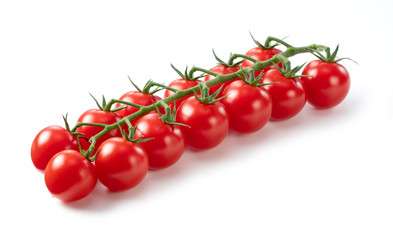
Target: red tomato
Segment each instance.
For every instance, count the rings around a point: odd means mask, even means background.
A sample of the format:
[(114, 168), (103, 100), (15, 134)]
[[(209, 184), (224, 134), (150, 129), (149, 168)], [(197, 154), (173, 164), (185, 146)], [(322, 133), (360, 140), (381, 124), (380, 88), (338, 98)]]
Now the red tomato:
[(229, 114), (230, 120), (230, 128), (237, 132), (244, 133), (252, 133), (262, 128), (270, 119), (272, 111), (272, 100), (270, 94), (263, 88), (250, 85), (241, 80), (237, 80), (228, 85), (222, 94), (228, 96), (221, 100), (222, 104), (224, 104)]
[(348, 93), (350, 88), (350, 77), (348, 72), (345, 67), (338, 63), (334, 63), (324, 62), (320, 60), (314, 60), (306, 65), (303, 71), (302, 75), (310, 75), (310, 77), (302, 77), (306, 89), (307, 95), (307, 101), (312, 105), (318, 108), (329, 108), (333, 107), (337, 105), (344, 100)]
[(268, 90), (268, 91), (272, 97), (273, 103), (271, 120), (281, 120), (290, 118), (294, 116), (300, 112), (304, 106), (306, 101), (306, 94), (303, 85), (302, 81), (298, 78), (287, 78), (283, 76), (277, 68), (266, 71), (263, 75), (262, 83), (274, 83), (263, 87)]
[(157, 113), (153, 113), (142, 116), (136, 123), (137, 129), (136, 133), (135, 138), (141, 137), (146, 138), (154, 138), (148, 141), (140, 143), (147, 152), (149, 159), (149, 169), (162, 169), (170, 166), (174, 164), (179, 160), (183, 153), (185, 149), (185, 140), (184, 134), (180, 126), (176, 125), (171, 125), (163, 122), (160, 117)]
[[(79, 118), (78, 122), (90, 123), (111, 124), (115, 123), (121, 120), (121, 119), (116, 113), (110, 112), (105, 111), (97, 109), (93, 109), (85, 111)], [(93, 126), (80, 126), (76, 131), (76, 132), (85, 134), (81, 135), (89, 139), (103, 130), (103, 127)], [(102, 137), (98, 139), (95, 145), (95, 152), (94, 150), (93, 155), (99, 147), (101, 143), (108, 139), (112, 137), (117, 137), (121, 136), (121, 132), (120, 132), (119, 128), (116, 128), (111, 131)], [(88, 150), (90, 143), (80, 137), (80, 142), (84, 150)]]
[(98, 177), (101, 183), (107, 187), (110, 191), (120, 191), (129, 189), (135, 186), (143, 180), (148, 170), (148, 156), (146, 152), (140, 144), (133, 143), (120, 137), (116, 137), (107, 140), (102, 144), (95, 160), (95, 165)]
[[(119, 100), (129, 102), (143, 106), (148, 106), (162, 99), (158, 96), (140, 92), (138, 91), (130, 91), (121, 96)], [(135, 107), (131, 106), (129, 106), (124, 109), (120, 110), (116, 112), (121, 118), (128, 116), (138, 111), (139, 109)], [(138, 118), (131, 120), (131, 123), (134, 125)], [(115, 108), (122, 106), (122, 104), (116, 103)]]
[[(180, 79), (175, 80), (170, 83), (169, 86), (170, 87), (180, 90), (183, 90), (191, 88), (198, 85), (200, 81), (201, 80), (188, 80), (180, 78)], [(190, 96), (186, 96), (168, 104), (168, 105), (172, 107), (174, 104), (175, 103), (176, 104), (176, 108), (178, 108), (182, 102)], [(174, 92), (167, 89), (166, 89), (164, 93), (164, 98), (166, 98), (173, 95), (174, 93)]]
[[(216, 73), (217, 73), (221, 75), (226, 75), (231, 74), (237, 72), (240, 68), (239, 66), (229, 67), (224, 66), (220, 64), (209, 70)], [(225, 96), (222, 93), (226, 86), (227, 86), (232, 82), (236, 80), (238, 80), (241, 78), (236, 78), (236, 79), (225, 82), (222, 84), (215, 85), (211, 87), (210, 86), (210, 91), (209, 91), (211, 94), (215, 92), (223, 85), (222, 91), (221, 92), (217, 97)], [(210, 75), (206, 75), (204, 81), (207, 81), (215, 78), (214, 76)]]
[(182, 127), (186, 138), (186, 144), (191, 148), (195, 150), (204, 150), (212, 148), (218, 145), (223, 141), (227, 134), (229, 129), (229, 117), (226, 108), (222, 103), (218, 102), (211, 104), (205, 104), (196, 99), (194, 95), (184, 101), (180, 106), (177, 112), (177, 122), (190, 126), (190, 128), (186, 127)]
[(90, 194), (94, 188), (97, 182), (97, 176), (94, 167), (89, 160), (87, 160), (80, 152), (73, 150), (64, 150), (54, 155), (48, 164), (45, 171), (45, 182), (48, 189), (54, 197), (66, 202), (75, 201), (83, 198)]
[[(257, 47), (255, 47), (247, 52), (245, 55), (249, 56), (259, 61), (265, 61), (271, 59), (273, 56), (282, 52), (281, 50), (275, 48), (269, 49), (264, 49)], [(253, 62), (249, 60), (246, 60), (241, 63), (242, 67), (249, 67), (255, 64)], [(270, 69), (274, 69), (276, 67), (273, 65), (264, 69), (264, 71), (266, 71)], [(257, 76), (263, 71), (261, 70), (262, 71), (257, 71), (255, 72), (255, 76)], [(281, 62), (277, 64), (281, 69), (282, 66)]]
[(37, 135), (33, 141), (31, 148), (31, 158), (33, 163), (36, 168), (44, 171), (50, 159), (57, 153), (63, 150), (71, 149), (75, 150), (79, 150), (77, 138), (68, 131), (62, 127), (58, 126), (49, 126), (40, 131)]

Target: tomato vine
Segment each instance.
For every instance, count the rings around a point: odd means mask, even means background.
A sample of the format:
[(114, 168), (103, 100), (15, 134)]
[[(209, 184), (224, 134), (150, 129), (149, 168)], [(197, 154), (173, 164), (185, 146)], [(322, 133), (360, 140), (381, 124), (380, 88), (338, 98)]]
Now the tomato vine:
[[(330, 52), (330, 48), (323, 45), (314, 44), (301, 47), (294, 47), (290, 45), (282, 40), (272, 37), (268, 37), (265, 44), (269, 47), (277, 46), (275, 45), (271, 46), (271, 42), (274, 41), (287, 47), (286, 51), (280, 53), (265, 61), (259, 61), (242, 54), (231, 54), (230, 62), (237, 58), (247, 59), (253, 62), (255, 64), (233, 73), (225, 75), (220, 75), (199, 67), (193, 66), (190, 70), (188, 76), (192, 79), (194, 72), (201, 72), (215, 76), (215, 78), (205, 82), (206, 86), (209, 87), (217, 85), (240, 77), (244, 77), (245, 72), (249, 72), (252, 71), (257, 72), (280, 62), (284, 59), (303, 53), (312, 53), (321, 51)], [(95, 126), (99, 126), (103, 128), (99, 133), (90, 138), (90, 145), (87, 155), (93, 153), (97, 140), (114, 129), (122, 125), (126, 124), (126, 122), (144, 115), (158, 108), (163, 107), (161, 101), (167, 104), (179, 99), (200, 91), (200, 85), (184, 90), (179, 90), (168, 87), (165, 85), (153, 81), (149, 81), (144, 88), (149, 88), (155, 86), (164, 89), (164, 88), (174, 92), (174, 94), (156, 103), (147, 106), (143, 106), (123, 101), (112, 99), (107, 103), (106, 108), (107, 110), (113, 103), (119, 103), (136, 107), (140, 110), (123, 118), (118, 122), (111, 124), (95, 124)], [(90, 125), (90, 123), (84, 123), (78, 122), (72, 130), (73, 133), (76, 129), (84, 125)]]

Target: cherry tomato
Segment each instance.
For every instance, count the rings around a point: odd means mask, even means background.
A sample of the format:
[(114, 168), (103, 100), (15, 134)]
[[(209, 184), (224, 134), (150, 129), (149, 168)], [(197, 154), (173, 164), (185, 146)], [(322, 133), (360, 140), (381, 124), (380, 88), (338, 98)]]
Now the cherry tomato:
[[(171, 82), (168, 86), (179, 90), (183, 90), (191, 88), (199, 84), (200, 80), (188, 80), (180, 78)], [(174, 102), (167, 104), (172, 107), (175, 103), (176, 104), (176, 108), (178, 108), (182, 102), (190, 96), (185, 96), (187, 97), (184, 97), (174, 101)], [(175, 93), (174, 92), (167, 89), (166, 89), (164, 93), (164, 98), (166, 98), (171, 96)]]
[(242, 80), (237, 80), (228, 85), (224, 90), (223, 95), (228, 95), (220, 101), (224, 104), (229, 114), (230, 122), (230, 128), (236, 132), (245, 133), (252, 133), (262, 128), (270, 119), (272, 111), (272, 98), (265, 88), (258, 87), (249, 85)]
[[(239, 66), (229, 67), (224, 66), (220, 64), (209, 70), (216, 73), (217, 73), (221, 75), (226, 75), (231, 74), (237, 72), (240, 68)], [(236, 78), (236, 79), (225, 82), (221, 84), (215, 85), (211, 87), (210, 86), (210, 91), (209, 91), (211, 94), (215, 92), (223, 85), (222, 91), (221, 92), (217, 97), (225, 96), (222, 93), (226, 86), (227, 86), (232, 82), (236, 80), (238, 80), (241, 78)], [(215, 78), (214, 76), (210, 75), (206, 75), (204, 81), (208, 81)]]
[[(259, 47), (255, 47), (247, 52), (245, 55), (249, 56), (259, 61), (265, 61), (270, 59), (275, 55), (281, 53), (282, 51), (276, 48), (267, 49), (263, 49)], [(249, 67), (255, 64), (253, 62), (249, 60), (246, 60), (241, 63), (242, 67)], [(266, 71), (270, 69), (274, 69), (276, 67), (273, 65), (262, 70)], [(255, 76), (257, 76), (263, 71), (261, 70), (262, 71), (257, 71), (255, 72)], [(281, 62), (277, 64), (280, 68), (282, 67), (282, 63)]]
[(306, 89), (307, 95), (307, 101), (312, 105), (318, 108), (329, 108), (333, 107), (337, 105), (344, 100), (348, 93), (350, 88), (350, 77), (348, 72), (345, 67), (338, 63), (334, 63), (324, 62), (320, 60), (314, 60), (306, 65), (303, 71), (302, 75), (310, 75), (310, 77), (302, 77)]
[(300, 112), (304, 106), (306, 101), (306, 94), (304, 89), (303, 84), (300, 78), (285, 78), (276, 67), (267, 71), (263, 74), (263, 78), (262, 83), (274, 83), (264, 86), (268, 91), (272, 97), (273, 103), (272, 111), (271, 120), (282, 120), (290, 118), (294, 116)]
[(77, 151), (73, 150), (63, 150), (52, 157), (47, 166), (45, 172), (45, 182), (48, 189), (54, 197), (66, 202), (75, 201), (83, 198), (90, 194), (94, 188), (97, 182), (97, 176), (93, 164)]
[(33, 163), (36, 168), (44, 171), (50, 159), (57, 153), (63, 150), (71, 149), (75, 150), (79, 150), (77, 138), (68, 131), (62, 127), (58, 126), (50, 126), (45, 128), (38, 133), (33, 141), (31, 148), (31, 158)]
[(107, 140), (102, 144), (95, 160), (95, 165), (98, 177), (101, 183), (107, 187), (110, 191), (120, 191), (129, 189), (135, 186), (143, 180), (148, 170), (148, 156), (146, 152), (140, 144), (134, 143), (120, 137), (116, 137)]
[[(119, 100), (129, 102), (143, 106), (148, 106), (152, 104), (153, 102), (157, 102), (162, 99), (158, 96), (140, 92), (138, 91), (130, 91), (121, 96)], [(129, 106), (124, 109), (120, 110), (116, 112), (121, 118), (128, 116), (138, 111), (139, 109), (135, 107), (131, 106)], [(131, 120), (131, 123), (134, 125), (138, 118), (134, 118), (136, 119)], [(122, 106), (122, 104), (117, 103), (114, 108)]]
[(174, 164), (179, 160), (183, 153), (185, 149), (185, 140), (184, 134), (180, 126), (167, 124), (162, 121), (157, 113), (153, 113), (142, 116), (136, 123), (137, 129), (135, 137), (154, 138), (150, 140), (145, 142), (140, 143), (148, 154), (149, 158), (149, 169), (162, 169), (170, 166)]
[[(122, 119), (115, 113), (105, 111), (97, 109), (92, 109), (86, 111), (79, 117), (78, 122), (93, 123), (108, 124), (112, 124), (117, 122)], [(76, 131), (76, 132), (85, 134), (81, 135), (89, 139), (103, 130), (103, 127), (93, 126), (80, 126)], [(119, 128), (116, 128), (111, 131), (102, 137), (98, 139), (95, 145), (95, 152), (94, 150), (93, 155), (99, 147), (101, 143), (108, 139), (112, 137), (117, 137), (121, 136), (121, 132), (120, 132)], [(84, 139), (80, 138), (80, 142), (84, 150), (88, 150), (90, 143)]]
[(226, 136), (229, 130), (229, 117), (226, 108), (222, 103), (218, 102), (211, 104), (205, 104), (201, 102), (193, 96), (183, 101), (177, 112), (177, 122), (190, 126), (191, 127), (182, 127), (186, 138), (186, 143), (191, 149), (198, 150), (204, 150), (212, 148), (220, 144)]

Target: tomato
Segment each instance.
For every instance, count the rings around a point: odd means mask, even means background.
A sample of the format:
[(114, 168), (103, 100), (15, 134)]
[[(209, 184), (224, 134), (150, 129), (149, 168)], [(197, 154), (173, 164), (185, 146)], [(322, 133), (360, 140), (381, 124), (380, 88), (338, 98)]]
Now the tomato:
[[(174, 88), (174, 89), (183, 90), (191, 88), (196, 86), (199, 84), (200, 80), (188, 80), (181, 78), (171, 82), (168, 86)], [(182, 102), (190, 96), (186, 96), (168, 104), (169, 106), (173, 107), (175, 103), (177, 108), (178, 108)], [(167, 89), (166, 89), (164, 93), (164, 98), (170, 97), (171, 96), (175, 93), (174, 92)]]
[(348, 72), (345, 67), (338, 63), (330, 62), (326, 62), (319, 60), (314, 60), (306, 65), (303, 71), (302, 75), (309, 75), (309, 77), (302, 77), (306, 89), (307, 95), (307, 101), (312, 105), (318, 108), (329, 108), (333, 107), (337, 105), (344, 100), (348, 93), (350, 88), (350, 77)]
[(226, 136), (229, 130), (229, 117), (225, 107), (222, 103), (218, 102), (210, 104), (205, 104), (201, 102), (193, 96), (184, 101), (180, 106), (176, 116), (177, 122), (182, 123), (190, 127), (182, 127), (186, 138), (186, 143), (191, 149), (198, 150), (204, 150), (212, 148), (220, 144)]
[[(129, 102), (143, 106), (148, 106), (162, 99), (158, 96), (146, 93), (144, 93), (137, 91), (129, 91), (120, 97), (119, 100)], [(129, 106), (124, 109), (120, 110), (116, 112), (121, 118), (128, 116), (138, 111), (139, 110), (137, 107)], [(131, 123), (134, 125), (138, 118), (131, 120)], [(122, 104), (118, 103), (115, 106), (115, 108), (122, 106)]]
[(44, 171), (50, 159), (57, 153), (63, 150), (71, 149), (75, 150), (79, 150), (77, 138), (68, 131), (62, 127), (58, 126), (50, 126), (45, 128), (38, 133), (33, 141), (31, 148), (31, 158), (33, 163), (36, 168)]
[(294, 116), (300, 112), (304, 106), (306, 101), (306, 94), (304, 89), (303, 84), (300, 78), (288, 78), (284, 77), (278, 69), (274, 68), (269, 70), (264, 73), (262, 79), (262, 83), (274, 83), (264, 86), (268, 91), (272, 97), (273, 103), (272, 111), (271, 120), (281, 120), (290, 118)]
[[(240, 68), (239, 66), (229, 67), (224, 66), (220, 64), (209, 70), (216, 73), (217, 73), (221, 75), (226, 75), (231, 74), (237, 72)], [(215, 85), (211, 87), (210, 88), (210, 92), (211, 94), (215, 92), (222, 86), (223, 86), (221, 93), (216, 97), (220, 97), (225, 95), (222, 94), (222, 92), (225, 88), (227, 86), (232, 82), (240, 79), (240, 77), (233, 80), (228, 81), (221, 84)], [(208, 81), (215, 78), (214, 76), (210, 75), (206, 75), (204, 81)]]
[(147, 152), (149, 159), (149, 169), (162, 169), (170, 166), (174, 164), (179, 160), (183, 153), (185, 149), (185, 139), (184, 134), (180, 126), (168, 124), (161, 120), (159, 115), (156, 113), (153, 113), (142, 116), (136, 123), (137, 129), (135, 137), (154, 138), (150, 140), (145, 142), (140, 143)]
[[(116, 113), (110, 112), (105, 111), (97, 109), (90, 109), (85, 112), (79, 117), (78, 122), (90, 123), (111, 124), (115, 123), (121, 120), (121, 119)], [(89, 139), (103, 130), (103, 128), (98, 126), (80, 126), (76, 131), (76, 132), (85, 134), (81, 135)], [(95, 149), (94, 154), (101, 144), (101, 143), (108, 139), (112, 137), (117, 137), (121, 136), (121, 132), (120, 132), (119, 128), (116, 128), (111, 131), (102, 137), (98, 139), (95, 145)], [(80, 142), (84, 150), (88, 150), (90, 143), (84, 139), (80, 138)]]
[[(247, 52), (245, 55), (249, 56), (259, 61), (265, 61), (271, 59), (274, 55), (279, 54), (282, 52), (282, 51), (276, 48), (266, 49), (261, 48), (259, 47), (255, 47)], [(249, 67), (255, 64), (251, 61), (246, 59), (246, 60), (242, 62), (241, 66), (244, 67)], [(263, 69), (265, 71), (266, 71), (270, 69), (274, 69), (276, 67), (273, 65)], [(262, 70), (254, 72), (256, 77), (257, 76), (262, 72)], [(281, 62), (277, 64), (280, 68), (282, 67), (282, 63)]]
[(262, 128), (270, 119), (272, 111), (272, 99), (269, 93), (263, 88), (250, 85), (242, 80), (236, 80), (227, 86), (222, 94), (227, 96), (220, 101), (225, 105), (229, 115), (230, 121), (230, 128), (235, 131), (241, 133), (252, 133)]
[(48, 189), (54, 197), (66, 202), (75, 201), (84, 198), (92, 192), (97, 182), (97, 176), (93, 164), (77, 151), (73, 150), (63, 150), (52, 157), (47, 166), (45, 172), (45, 182)]
[(107, 140), (102, 144), (95, 160), (95, 165), (98, 177), (101, 183), (107, 187), (110, 191), (120, 191), (129, 189), (135, 186), (143, 180), (148, 170), (148, 156), (146, 152), (140, 144), (134, 143), (120, 137), (116, 137)]

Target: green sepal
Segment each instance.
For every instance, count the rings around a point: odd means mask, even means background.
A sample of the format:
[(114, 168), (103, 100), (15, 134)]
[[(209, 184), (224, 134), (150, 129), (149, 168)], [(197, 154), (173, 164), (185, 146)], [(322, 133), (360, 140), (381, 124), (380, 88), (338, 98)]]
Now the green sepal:
[(85, 134), (83, 133), (76, 132), (71, 130), (67, 119), (68, 117), (68, 113), (64, 114), (66, 115), (62, 115), (64, 121), (65, 127), (66, 130), (70, 133), (76, 137), (80, 137), (86, 139), (88, 141), (89, 141), (86, 137), (82, 136)]
[(198, 96), (196, 91), (194, 89), (194, 95), (197, 100), (204, 104), (212, 104), (217, 102), (226, 97), (227, 95), (221, 97), (217, 99), (216, 98), (222, 90), (224, 85), (222, 84), (220, 88), (212, 94), (210, 96), (209, 91), (209, 89), (206, 84), (205, 82), (200, 82), (199, 85), (200, 90), (201, 94), (201, 97)]
[[(91, 155), (94, 150), (94, 146), (91, 145), (88, 150), (83, 150), (82, 146), (79, 139), (80, 139), (81, 136), (77, 135), (77, 140), (79, 151), (82, 155), (83, 156), (91, 162), (94, 162), (96, 158), (99, 151), (99, 149), (92, 157)], [(88, 141), (90, 141), (87, 138), (83, 137), (85, 139)]]
[(119, 123), (117, 124), (123, 138), (128, 141), (135, 143), (142, 143), (153, 139), (155, 138), (147, 138), (143, 139), (142, 140), (143, 136), (139, 137), (140, 138), (135, 139), (135, 135), (137, 127), (137, 126), (134, 127), (128, 119), (129, 118), (124, 118), (128, 126), (128, 130), (129, 130), (128, 134), (124, 131)]
[(291, 68), (291, 62), (285, 57), (281, 55), (276, 55), (276, 56), (282, 63), (282, 68), (279, 67), (276, 63), (272, 62), (274, 66), (278, 69), (283, 76), (287, 78), (297, 78), (307, 76), (305, 75), (296, 75), (296, 74), (299, 70), (303, 68), (303, 66), (307, 63), (304, 63), (301, 65), (294, 68)]
[[(358, 64), (356, 61), (350, 58), (346, 57), (341, 58), (337, 58), (337, 54), (339, 49), (339, 43), (336, 48), (331, 55), (330, 50), (330, 49), (331, 48), (327, 47), (324, 49), (319, 49), (315, 50), (311, 49), (311, 53), (320, 60), (324, 62), (332, 63), (336, 63), (344, 59), (349, 60), (357, 64)], [(326, 54), (325, 56), (319, 52), (324, 50)]]
[(213, 48), (212, 50), (213, 54), (218, 63), (219, 64), (225, 67), (231, 68), (232, 67), (236, 67), (240, 65), (241, 63), (245, 61), (245, 59), (243, 59), (240, 61), (233, 63), (234, 57), (233, 59), (233, 55), (231, 52), (230, 55), (228, 62), (225, 62), (218, 57), (215, 52)]
[(151, 84), (154, 82), (151, 79), (147, 81), (143, 88), (144, 89), (139, 88), (131, 79), (128, 75), (128, 78), (130, 82), (135, 88), (138, 92), (146, 94), (152, 95), (159, 91), (163, 89), (163, 88), (159, 87), (153, 88), (155, 89), (151, 89), (154, 84)]
[[(180, 123), (176, 122), (176, 102), (175, 104), (174, 102), (173, 109), (162, 100), (158, 101), (160, 102), (155, 103), (153, 102), (154, 105), (158, 114), (160, 119), (165, 123), (171, 125), (177, 125), (187, 127), (191, 128), (190, 127), (190, 126)], [(165, 109), (165, 113), (163, 116), (158, 107), (157, 104), (160, 104)]]
[(194, 77), (193, 76), (192, 72), (190, 71), (188, 71), (188, 67), (187, 65), (184, 73), (184, 74), (179, 71), (173, 64), (170, 64), (172, 68), (182, 79), (190, 81), (194, 81), (200, 78), (205, 77), (205, 74), (202, 74), (198, 76)]
[(254, 86), (258, 86), (259, 82), (260, 82), (264, 71), (260, 71), (262, 72), (257, 76), (255, 78), (255, 71), (251, 69), (249, 70), (245, 70), (245, 69), (241, 67), (240, 70), (242, 73), (242, 75), (236, 73), (243, 81), (249, 85)]
[(274, 48), (275, 47), (279, 45), (279, 43), (274, 44), (271, 46), (264, 45), (260, 43), (260, 42), (255, 39), (251, 33), (252, 32), (249, 32), (252, 39), (256, 45), (260, 48), (265, 50)]
[(90, 93), (89, 93), (91, 97), (92, 97), (96, 104), (98, 108), (99, 109), (103, 111), (110, 112), (114, 112), (119, 110), (121, 110), (117, 108), (113, 110), (111, 110), (111, 108), (113, 103), (111, 100), (109, 104), (108, 104), (104, 95), (102, 95), (102, 103), (100, 104), (96, 98)]

